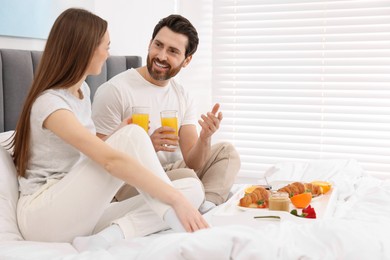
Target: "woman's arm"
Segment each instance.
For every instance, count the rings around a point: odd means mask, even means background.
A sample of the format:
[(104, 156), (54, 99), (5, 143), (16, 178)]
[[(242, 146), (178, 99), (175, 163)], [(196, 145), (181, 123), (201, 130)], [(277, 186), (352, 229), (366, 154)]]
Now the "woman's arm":
[(48, 116), (44, 122), (43, 126), (99, 164), (106, 169), (108, 173), (124, 181), (129, 184), (141, 189), (161, 201), (173, 207), (178, 217), (187, 231), (193, 231), (207, 227), (207, 224), (199, 213), (180, 192), (160, 179), (142, 165), (135, 159), (122, 152), (115, 150), (80, 124), (77, 119), (71, 111), (64, 109), (60, 109)]

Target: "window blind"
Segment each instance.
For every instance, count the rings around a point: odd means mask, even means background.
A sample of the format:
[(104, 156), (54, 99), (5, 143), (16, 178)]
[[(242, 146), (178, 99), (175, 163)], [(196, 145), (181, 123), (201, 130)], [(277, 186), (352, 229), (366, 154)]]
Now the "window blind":
[(339, 0), (335, 1), (313, 0), (213, 0), (213, 36), (212, 43), (213, 87), (212, 91), (213, 101), (221, 103), (224, 119), (215, 141), (231, 141), (241, 155), (242, 165), (240, 177), (257, 177), (274, 163), (286, 161), (303, 161), (321, 159), (356, 159), (366, 172), (383, 177), (390, 176), (390, 0)]

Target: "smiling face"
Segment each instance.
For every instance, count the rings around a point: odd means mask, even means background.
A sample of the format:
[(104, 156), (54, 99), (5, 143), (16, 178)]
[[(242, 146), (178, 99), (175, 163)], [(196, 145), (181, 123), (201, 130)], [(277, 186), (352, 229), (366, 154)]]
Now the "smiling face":
[(178, 74), (182, 67), (187, 66), (193, 56), (184, 57), (188, 40), (187, 36), (175, 32), (164, 26), (157, 34), (150, 44), (147, 60), (147, 67), (150, 77), (148, 80), (155, 85), (166, 85), (168, 80)]
[(109, 55), (109, 51), (110, 39), (108, 31), (106, 31), (106, 32), (101, 40), (101, 41), (97, 48), (95, 49), (94, 54), (90, 63), (87, 69), (87, 75), (96, 75), (100, 74), (102, 67), (104, 63), (107, 59)]

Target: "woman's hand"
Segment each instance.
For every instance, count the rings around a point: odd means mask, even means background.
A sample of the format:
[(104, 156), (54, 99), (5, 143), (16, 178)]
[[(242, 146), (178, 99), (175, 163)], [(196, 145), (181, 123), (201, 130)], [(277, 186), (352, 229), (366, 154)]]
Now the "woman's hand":
[(105, 135), (100, 133), (96, 133), (97, 136), (101, 139), (105, 141), (110, 136), (117, 131), (123, 127), (129, 124), (132, 124), (132, 120), (131, 116), (123, 120), (119, 126), (115, 129), (113, 133), (109, 135)]
[(187, 232), (193, 232), (202, 229), (209, 228), (209, 225), (197, 209), (192, 206), (187, 199), (183, 196), (180, 199), (175, 202), (172, 206), (177, 216), (181, 222), (181, 223)]
[(129, 124), (132, 124), (132, 118), (131, 116), (126, 118), (125, 118), (117, 128), (114, 132)]

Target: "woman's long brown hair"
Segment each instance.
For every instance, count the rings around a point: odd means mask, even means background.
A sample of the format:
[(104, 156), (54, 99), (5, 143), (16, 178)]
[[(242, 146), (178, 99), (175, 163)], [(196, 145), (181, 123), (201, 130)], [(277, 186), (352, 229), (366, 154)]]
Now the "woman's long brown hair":
[(74, 85), (83, 78), (94, 53), (104, 35), (107, 30), (107, 22), (99, 17), (88, 11), (81, 9), (71, 8), (64, 11), (56, 20), (51, 30), (37, 71), (33, 82), (26, 99), (21, 113), (16, 126), (15, 133), (9, 147), (14, 148), (12, 156), (19, 176), (25, 176), (26, 169), (28, 164), (30, 149), (30, 144), (31, 126), (30, 117), (32, 105), (40, 94), (46, 90), (56, 88), (68, 88)]

